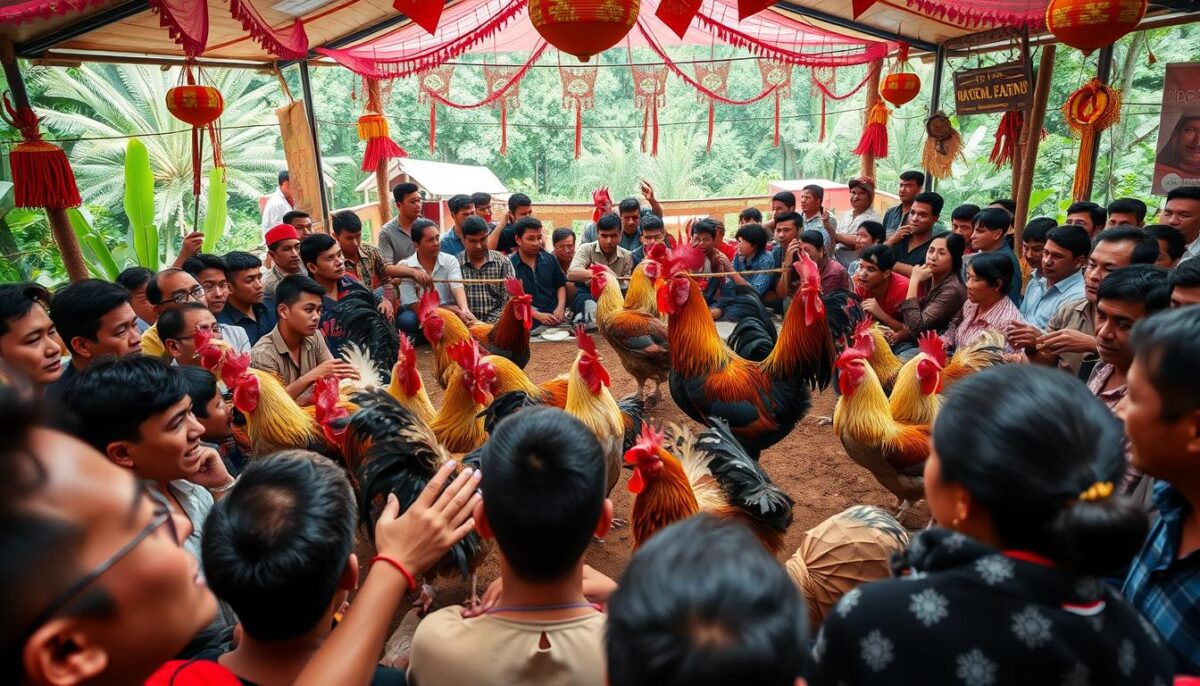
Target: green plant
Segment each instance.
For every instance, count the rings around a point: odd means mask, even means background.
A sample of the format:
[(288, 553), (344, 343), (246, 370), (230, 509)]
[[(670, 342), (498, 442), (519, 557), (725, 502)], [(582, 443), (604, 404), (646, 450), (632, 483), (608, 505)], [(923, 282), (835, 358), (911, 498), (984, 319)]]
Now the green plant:
[(92, 220), (82, 209), (69, 209), (67, 213), (72, 227), (79, 241), (82, 252), (89, 271), (94, 277), (111, 281), (115, 279), (121, 270), (116, 259), (105, 243), (102, 237), (94, 227)]
[(154, 177), (146, 147), (136, 138), (130, 138), (127, 144), (124, 171), (125, 185), (123, 206), (129, 221), (137, 263), (154, 271), (158, 271), (159, 261), (159, 237), (155, 219)]
[(227, 172), (224, 167), (215, 167), (210, 171), (207, 198), (208, 202), (205, 215), (204, 226), (204, 232), (205, 236), (202, 250), (207, 253), (212, 252), (224, 234), (228, 218), (227, 204), (228, 200)]

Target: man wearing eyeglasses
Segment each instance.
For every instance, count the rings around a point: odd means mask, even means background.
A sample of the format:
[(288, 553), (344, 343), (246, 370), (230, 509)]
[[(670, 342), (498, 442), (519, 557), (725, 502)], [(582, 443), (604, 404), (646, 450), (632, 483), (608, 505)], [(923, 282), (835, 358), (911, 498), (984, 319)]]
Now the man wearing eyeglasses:
[(223, 341), (222, 333), (213, 314), (208, 308), (196, 303), (189, 303), (166, 311), (157, 320), (156, 327), (173, 364), (179, 366), (200, 366), (201, 362), (197, 352), (195, 340), (197, 334), (203, 332), (216, 341)]
[[(207, 306), (206, 292), (193, 275), (181, 269), (169, 268), (156, 274), (147, 285), (146, 296), (160, 317), (166, 311), (191, 303), (199, 303)], [(144, 355), (156, 358), (165, 363), (169, 363), (171, 358), (162, 340), (156, 323), (150, 327), (142, 334), (141, 351)], [(226, 340), (236, 352), (247, 352), (251, 349), (244, 331), (233, 331), (237, 327), (226, 325), (220, 327), (223, 336), (228, 333)]]

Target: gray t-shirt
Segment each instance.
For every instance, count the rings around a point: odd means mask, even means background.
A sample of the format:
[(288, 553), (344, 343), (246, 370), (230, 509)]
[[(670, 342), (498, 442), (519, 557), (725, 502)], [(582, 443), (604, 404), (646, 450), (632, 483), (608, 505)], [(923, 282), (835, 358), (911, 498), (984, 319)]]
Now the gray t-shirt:
[(394, 265), (415, 254), (415, 246), (410, 235), (401, 229), (398, 217), (394, 217), (381, 227), (378, 238), (378, 245), (379, 251), (386, 265)]

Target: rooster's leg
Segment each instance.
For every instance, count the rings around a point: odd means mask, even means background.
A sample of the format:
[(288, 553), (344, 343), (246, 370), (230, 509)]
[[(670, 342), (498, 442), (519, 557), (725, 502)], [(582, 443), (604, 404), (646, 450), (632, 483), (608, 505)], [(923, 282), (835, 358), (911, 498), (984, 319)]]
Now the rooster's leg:
[(414, 608), (420, 608), (419, 613), (422, 617), (427, 614), (435, 599), (436, 595), (432, 586), (424, 580), (422, 580), (421, 590), (416, 602), (414, 604)]
[(899, 510), (896, 515), (896, 520), (902, 520), (907, 511), (911, 508), (914, 503), (906, 499), (902, 499), (901, 504), (900, 502)]
[(645, 391), (646, 379), (638, 379), (637, 399), (642, 400), (645, 396)]
[(661, 381), (656, 380), (654, 390), (646, 400), (646, 404), (650, 406), (657, 404), (662, 398), (661, 385)]
[(473, 572), (470, 574), (471, 592), (468, 607), (472, 608), (477, 606), (480, 604), (481, 600), (477, 592), (477, 574)]

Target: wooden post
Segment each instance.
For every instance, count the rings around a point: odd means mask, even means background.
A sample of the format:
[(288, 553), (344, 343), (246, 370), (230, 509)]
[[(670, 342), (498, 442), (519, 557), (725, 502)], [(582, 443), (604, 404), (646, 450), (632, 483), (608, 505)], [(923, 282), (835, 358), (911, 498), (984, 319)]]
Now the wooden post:
[[(71, 283), (89, 278), (89, 274), (76, 236), (65, 209), (45, 208), (52, 234), (57, 245), (65, 268)], [(0, 45), (0, 59), (16, 108), (31, 107), (11, 41), (5, 39)]]
[(321, 216), (321, 230), (326, 233), (331, 233), (331, 229), (329, 216), (330, 212), (328, 190), (325, 183), (317, 124), (314, 108), (309, 68), (307, 60), (301, 60), (299, 64), (300, 78), (303, 94), (305, 111), (311, 134), (313, 148), (312, 148), (316, 169)]
[(1056, 45), (1052, 43), (1043, 46), (1035, 86), (1033, 107), (1023, 126), (1023, 135), (1027, 131), (1027, 142), (1020, 158), (1020, 183), (1016, 191), (1016, 215), (1014, 219), (1014, 248), (1020, 254), (1023, 231), (1030, 208), (1029, 205), (1035, 169), (1053, 73)]
[[(929, 114), (931, 117), (941, 110), (941, 94), (945, 57), (945, 45), (939, 45), (935, 57), (934, 71), (932, 78)], [(936, 187), (936, 180), (934, 176), (929, 170), (925, 169), (925, 176), (924, 191), (934, 191)]]
[[(1021, 162), (1024, 149), (1029, 139), (1032, 128), (1030, 121), (1031, 112), (1027, 112), (1023, 117), (1020, 129), (1017, 134), (1017, 140), (1014, 146), (1013, 155), (1011, 162), (1012, 181), (1010, 189), (1014, 203), (1022, 184), (1023, 174), (1023, 167)], [(1027, 28), (1022, 30), (1021, 37), (1021, 58), (1027, 65), (1031, 57), (1029, 32)]]
[[(872, 63), (867, 88), (866, 103), (863, 118), (863, 125), (865, 129), (872, 107), (880, 100), (879, 89), (884, 60), (881, 58)], [(868, 177), (872, 179), (876, 178), (875, 158), (873, 154), (867, 153), (860, 156), (860, 177)]]
[[(376, 233), (376, 242), (378, 229), (391, 218), (392, 198), (390, 193), (388, 168), (390, 160), (382, 159), (378, 162), (375, 172), (377, 198), (381, 219), (380, 227), (372, 227)], [(380, 93), (380, 84), (378, 79), (369, 78), (365, 80), (369, 93), (369, 102), (378, 103), (380, 110), (379, 114), (383, 115), (383, 105)]]

